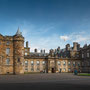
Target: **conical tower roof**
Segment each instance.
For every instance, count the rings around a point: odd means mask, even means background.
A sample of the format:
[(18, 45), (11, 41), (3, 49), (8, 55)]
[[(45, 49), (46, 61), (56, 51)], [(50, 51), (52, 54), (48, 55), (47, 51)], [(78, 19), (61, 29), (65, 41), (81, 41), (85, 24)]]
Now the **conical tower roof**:
[(16, 33), (16, 35), (22, 35), (22, 33), (20, 31), (19, 26), (18, 29)]

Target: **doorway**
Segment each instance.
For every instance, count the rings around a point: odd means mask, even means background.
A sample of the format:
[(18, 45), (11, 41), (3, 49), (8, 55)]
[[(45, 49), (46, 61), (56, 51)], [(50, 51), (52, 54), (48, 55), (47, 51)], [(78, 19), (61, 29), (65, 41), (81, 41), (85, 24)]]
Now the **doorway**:
[(52, 69), (52, 73), (56, 72), (55, 71), (53, 67)]

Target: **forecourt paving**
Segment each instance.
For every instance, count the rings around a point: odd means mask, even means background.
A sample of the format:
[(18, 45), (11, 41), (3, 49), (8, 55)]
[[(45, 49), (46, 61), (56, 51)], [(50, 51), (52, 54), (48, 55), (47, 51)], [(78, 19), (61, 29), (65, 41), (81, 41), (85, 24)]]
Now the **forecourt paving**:
[(0, 75), (0, 90), (7, 90), (7, 88), (13, 90), (11, 89), (16, 90), (17, 90), (18, 87), (18, 90), (42, 90), (40, 89), (44, 90), (42, 89), (48, 90), (52, 89), (53, 90), (61, 90), (59, 89), (64, 90), (62, 89), (67, 90), (67, 89), (72, 90), (72, 89), (75, 90), (83, 90), (88, 89), (90, 90), (90, 76), (78, 76), (74, 75), (71, 73), (56, 73), (58, 74), (54, 73), (56, 74), (34, 74), (18, 75)]
[(31, 74), (17, 75), (0, 75), (0, 83), (34, 83), (45, 82), (49, 82), (64, 83), (70, 83), (77, 84), (81, 84), (88, 85), (86, 84), (90, 85), (90, 76), (78, 76), (74, 75), (71, 73), (56, 73), (58, 74), (54, 73), (56, 74)]

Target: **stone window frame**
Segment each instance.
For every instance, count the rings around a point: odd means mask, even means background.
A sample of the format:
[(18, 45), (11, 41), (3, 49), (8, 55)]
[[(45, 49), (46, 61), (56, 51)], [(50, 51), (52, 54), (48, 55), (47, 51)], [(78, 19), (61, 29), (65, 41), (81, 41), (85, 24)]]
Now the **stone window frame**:
[(71, 70), (71, 68), (68, 68), (69, 73)]
[(39, 60), (36, 62), (38, 66), (39, 64), (40, 66), (40, 61)]
[(76, 63), (77, 62), (73, 61), (73, 65), (75, 68)]
[[(32, 59), (31, 64), (32, 65), (34, 65), (34, 61)], [(32, 64), (32, 62), (33, 62), (33, 63)]]
[(26, 52), (29, 50), (25, 49)]
[(57, 61), (57, 64), (60, 65), (61, 65), (61, 61)]
[(34, 71), (34, 67), (31, 67), (31, 71)]
[(28, 67), (25, 67), (25, 71), (28, 71)]
[(25, 52), (25, 56), (27, 56), (27, 54), (29, 53)]
[(87, 57), (89, 58), (90, 57), (90, 53), (88, 51), (87, 53)]
[(17, 62), (20, 62), (20, 58), (19, 59), (18, 57)]
[(77, 62), (78, 66), (80, 66), (80, 62)]
[(68, 65), (70, 66), (71, 65), (71, 61), (68, 61)]
[(40, 71), (40, 67), (37, 67), (37, 71)]
[(66, 65), (66, 61), (63, 61), (63, 65), (65, 66)]
[(46, 62), (44, 61), (42, 61), (42, 63), (44, 66)]
[(66, 68), (63, 68), (64, 73), (66, 70)]
[(10, 65), (10, 58), (6, 58), (6, 65)]
[(10, 53), (10, 48), (6, 48), (6, 55), (9, 55)]
[(6, 45), (10, 45), (10, 41), (8, 41), (7, 40)]
[(25, 66), (28, 66), (28, 62), (29, 61), (25, 60)]
[(82, 53), (82, 58), (84, 58), (84, 53)]

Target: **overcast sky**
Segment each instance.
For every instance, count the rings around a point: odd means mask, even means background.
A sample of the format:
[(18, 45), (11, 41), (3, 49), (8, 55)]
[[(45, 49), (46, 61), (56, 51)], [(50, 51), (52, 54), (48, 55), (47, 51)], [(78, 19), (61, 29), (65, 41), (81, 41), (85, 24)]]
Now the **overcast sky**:
[(42, 49), (46, 49), (46, 51), (47, 51), (52, 48), (56, 49), (59, 45), (62, 48), (64, 48), (67, 43), (71, 44), (71, 47), (73, 42), (77, 42), (81, 44), (82, 47), (85, 43), (90, 44), (89, 41), (90, 43), (90, 0), (0, 0), (0, 33), (4, 35), (14, 35), (19, 27), (25, 38), (25, 41), (29, 40), (29, 45), (31, 49), (32, 52), (34, 48), (37, 48), (38, 50)]

